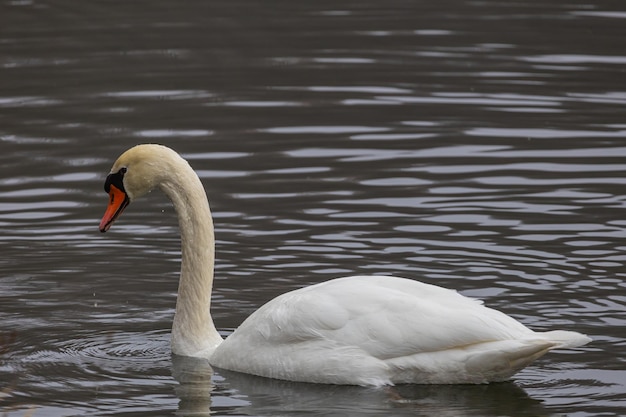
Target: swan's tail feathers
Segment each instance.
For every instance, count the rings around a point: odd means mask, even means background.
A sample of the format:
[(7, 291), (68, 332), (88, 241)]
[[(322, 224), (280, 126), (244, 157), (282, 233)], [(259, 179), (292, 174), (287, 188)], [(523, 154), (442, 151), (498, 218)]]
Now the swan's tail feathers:
[(570, 348), (584, 345), (590, 342), (590, 338), (580, 333), (568, 331), (550, 331), (541, 333), (535, 333), (527, 339), (515, 340), (505, 340), (476, 345), (477, 353), (469, 356), (466, 362), (467, 370), (471, 375), (482, 375), (485, 381), (501, 381), (506, 380), (525, 367), (551, 350), (561, 348)]
[(573, 348), (577, 347), (582, 346), (592, 341), (590, 337), (577, 332), (570, 331), (554, 330), (556, 331), (551, 331), (539, 333), (542, 339), (555, 343), (552, 349), (563, 348)]

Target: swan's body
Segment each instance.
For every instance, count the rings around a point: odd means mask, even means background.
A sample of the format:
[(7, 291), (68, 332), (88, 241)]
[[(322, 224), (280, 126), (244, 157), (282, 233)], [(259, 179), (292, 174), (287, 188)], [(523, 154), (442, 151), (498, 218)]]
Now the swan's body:
[(106, 231), (128, 203), (156, 187), (161, 188), (172, 201), (178, 214), (182, 245), (182, 266), (176, 310), (172, 331), (172, 352), (179, 355), (207, 358), (213, 366), (261, 376), (295, 381), (355, 385), (385, 385), (405, 383), (480, 383), (505, 380), (537, 358), (554, 348), (579, 346), (589, 342), (589, 338), (579, 333), (566, 331), (534, 332), (512, 318), (451, 290), (407, 279), (387, 276), (358, 276), (341, 278), (286, 293), (267, 303), (243, 322), (237, 330), (224, 341), (217, 332), (210, 314), (214, 259), (213, 224), (204, 188), (189, 164), (171, 149), (158, 145), (139, 145), (125, 152), (115, 163), (105, 185), (111, 201), (100, 225), (101, 231)]

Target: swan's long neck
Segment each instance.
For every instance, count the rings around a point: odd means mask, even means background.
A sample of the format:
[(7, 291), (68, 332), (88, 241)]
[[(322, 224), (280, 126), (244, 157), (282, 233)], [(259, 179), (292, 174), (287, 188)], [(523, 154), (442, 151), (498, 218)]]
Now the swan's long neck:
[(181, 234), (182, 262), (176, 309), (172, 330), (172, 352), (179, 355), (201, 357), (209, 357), (223, 340), (216, 330), (210, 312), (214, 267), (214, 231), (211, 213), (205, 191), (199, 178), (186, 161), (180, 158), (169, 167), (170, 175), (160, 184), (160, 188), (168, 195), (177, 212)]

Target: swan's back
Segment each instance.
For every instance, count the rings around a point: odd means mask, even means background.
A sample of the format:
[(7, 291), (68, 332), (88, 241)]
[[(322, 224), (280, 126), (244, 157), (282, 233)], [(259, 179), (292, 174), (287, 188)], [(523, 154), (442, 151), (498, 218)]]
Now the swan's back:
[(213, 366), (268, 377), (307, 382), (365, 385), (380, 385), (400, 383), (477, 383), (504, 380), (550, 349), (561, 346), (575, 346), (590, 341), (585, 336), (571, 332), (537, 333), (501, 312), (483, 306), (480, 301), (465, 297), (454, 291), (408, 279), (385, 276), (357, 276), (337, 279), (284, 294), (267, 303), (251, 316), (219, 346), (210, 359)]

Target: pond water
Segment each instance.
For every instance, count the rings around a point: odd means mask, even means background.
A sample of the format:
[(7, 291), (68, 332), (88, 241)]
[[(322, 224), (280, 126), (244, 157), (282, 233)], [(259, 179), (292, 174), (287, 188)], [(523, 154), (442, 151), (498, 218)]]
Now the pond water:
[[(626, 83), (626, 7), (613, 0), (526, 1), (232, 1), (0, 0), (0, 251), (0, 411), (4, 416), (161, 415), (298, 415), (609, 416), (626, 414), (626, 240)], [(209, 195), (216, 223), (217, 259), (213, 311), (217, 327), (226, 336), (264, 302), (286, 291), (344, 275), (391, 273), (459, 290), (513, 316), (535, 330), (570, 329), (589, 334), (595, 341), (581, 349), (552, 352), (515, 376), (511, 382), (479, 386), (404, 386), (390, 390), (288, 383), (211, 370), (205, 362), (171, 357), (169, 343), (180, 258), (177, 223), (170, 203), (159, 192), (131, 205), (107, 235), (97, 230), (108, 199), (101, 187), (112, 163), (128, 147), (140, 142), (161, 142), (181, 152), (197, 170)]]

